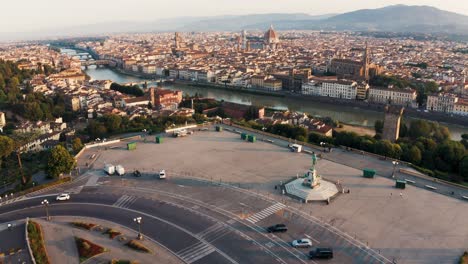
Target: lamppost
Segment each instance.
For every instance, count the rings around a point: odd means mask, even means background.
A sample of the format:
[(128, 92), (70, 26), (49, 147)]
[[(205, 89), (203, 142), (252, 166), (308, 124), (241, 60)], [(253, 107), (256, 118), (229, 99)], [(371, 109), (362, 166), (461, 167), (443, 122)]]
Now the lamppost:
[(396, 178), (395, 177), (396, 168), (399, 163), (396, 161), (392, 161), (393, 167), (393, 168), (392, 178)]
[(323, 148), (323, 152), (325, 152), (325, 147), (326, 143), (324, 142), (320, 142), (320, 146)]
[(44, 205), (46, 213), (46, 220), (49, 221), (50, 221), (49, 210), (48, 212), (49, 201), (46, 199), (45, 199), (40, 203), (43, 205)]
[(137, 217), (133, 219), (135, 223), (136, 222), (138, 225), (138, 237), (136, 237), (140, 240), (143, 240), (143, 235), (142, 237), (141, 229), (142, 217)]

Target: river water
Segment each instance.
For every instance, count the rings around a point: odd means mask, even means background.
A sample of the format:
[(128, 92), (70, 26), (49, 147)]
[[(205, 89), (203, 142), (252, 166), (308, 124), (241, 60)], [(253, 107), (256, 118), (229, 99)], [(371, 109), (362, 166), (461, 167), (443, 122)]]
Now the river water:
[[(190, 95), (197, 93), (207, 97), (211, 97), (220, 100), (250, 105), (253, 104), (283, 110), (288, 109), (301, 112), (305, 112), (314, 116), (329, 117), (348, 124), (366, 127), (373, 127), (375, 120), (383, 120), (383, 113), (367, 110), (360, 109), (356, 107), (344, 106), (300, 100), (293, 98), (279, 97), (264, 95), (247, 94), (231, 90), (225, 90), (206, 87), (197, 87), (175, 84), (177, 85), (166, 85), (165, 88), (175, 90), (180, 90)], [(108, 68), (100, 68), (91, 66), (84, 70), (92, 79), (99, 80), (111, 80), (118, 83), (135, 83), (145, 81), (145, 79), (133, 76), (125, 75)], [(444, 124), (450, 129), (453, 139), (457, 140), (461, 139), (461, 134), (468, 133), (468, 128), (466, 127), (448, 124)], [(76, 54), (76, 51), (68, 49), (63, 49), (62, 52), (72, 55)], [(149, 80), (148, 85), (153, 85)]]

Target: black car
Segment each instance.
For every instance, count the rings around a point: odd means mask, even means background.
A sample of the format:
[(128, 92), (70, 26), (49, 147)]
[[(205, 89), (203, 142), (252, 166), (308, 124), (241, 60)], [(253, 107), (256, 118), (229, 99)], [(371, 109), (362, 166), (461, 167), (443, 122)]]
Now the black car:
[(330, 248), (316, 248), (316, 249), (309, 252), (309, 258), (312, 259), (332, 259), (333, 257), (333, 250)]
[(135, 170), (133, 173), (134, 176), (137, 177), (141, 177), (142, 176), (140, 171), (139, 170)]
[(289, 229), (287, 229), (286, 225), (282, 224), (277, 224), (272, 226), (271, 226), (267, 228), (267, 230), (269, 233), (278, 232), (285, 232)]

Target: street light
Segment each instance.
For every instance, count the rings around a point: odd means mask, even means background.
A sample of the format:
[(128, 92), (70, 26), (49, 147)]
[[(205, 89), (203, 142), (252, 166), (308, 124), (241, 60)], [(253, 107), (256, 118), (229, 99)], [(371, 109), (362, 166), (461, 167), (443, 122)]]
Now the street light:
[(49, 201), (46, 199), (45, 199), (40, 203), (43, 205), (44, 205), (46, 213), (46, 220), (49, 221), (50, 221), (49, 210), (48, 212)]
[(138, 237), (136, 237), (140, 240), (143, 240), (143, 235), (142, 237), (141, 229), (142, 217), (137, 217), (133, 219), (135, 223), (136, 222), (138, 225)]
[(325, 147), (326, 143), (324, 142), (320, 142), (320, 146), (323, 148), (323, 152), (325, 152)]
[(396, 168), (399, 163), (396, 161), (392, 161), (393, 167), (392, 179), (393, 178), (395, 178), (395, 174)]

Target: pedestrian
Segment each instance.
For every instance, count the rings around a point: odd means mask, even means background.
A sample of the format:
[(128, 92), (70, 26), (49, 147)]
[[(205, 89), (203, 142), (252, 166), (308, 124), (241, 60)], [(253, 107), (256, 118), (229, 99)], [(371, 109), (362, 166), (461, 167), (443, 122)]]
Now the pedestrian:
[(392, 196), (392, 193), (389, 195)]
[(402, 195), (404, 194), (400, 193), (400, 197), (404, 196)]

